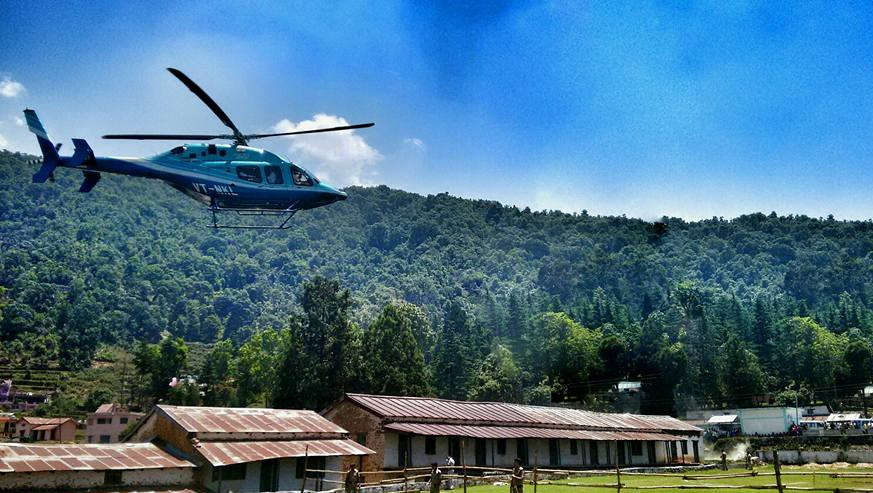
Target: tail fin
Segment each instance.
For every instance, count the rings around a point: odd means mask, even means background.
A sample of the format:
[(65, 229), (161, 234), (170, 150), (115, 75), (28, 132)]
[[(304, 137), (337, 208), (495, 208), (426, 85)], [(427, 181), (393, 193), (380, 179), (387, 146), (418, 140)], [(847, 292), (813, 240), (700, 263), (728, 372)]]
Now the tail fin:
[(25, 108), (24, 113), (29, 130), (36, 135), (43, 157), (43, 165), (33, 177), (33, 183), (42, 183), (52, 176), (54, 170), (60, 162), (58, 153), (48, 136), (34, 110)]

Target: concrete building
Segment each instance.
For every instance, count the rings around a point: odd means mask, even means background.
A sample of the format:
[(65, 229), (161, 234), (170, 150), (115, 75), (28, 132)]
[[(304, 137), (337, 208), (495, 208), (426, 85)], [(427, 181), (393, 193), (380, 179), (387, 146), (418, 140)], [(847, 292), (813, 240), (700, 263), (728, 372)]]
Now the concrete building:
[[(721, 409), (711, 410), (699, 410), (686, 412), (686, 420), (692, 423), (710, 423), (713, 417), (726, 416), (737, 416), (731, 420), (739, 425), (740, 433), (746, 435), (765, 435), (780, 434), (788, 432), (792, 424), (800, 424), (803, 418), (828, 413), (826, 406), (793, 407), (777, 406), (767, 407)], [(717, 421), (730, 418), (716, 418)]]
[(6, 492), (72, 490), (96, 493), (113, 492), (133, 487), (140, 490), (180, 493), (194, 493), (194, 464), (174, 456), (150, 443), (132, 444), (88, 445), (0, 444), (0, 491)]
[(75, 441), (76, 423), (73, 418), (49, 418), (29, 417), (21, 417), (16, 424), (16, 431), (17, 435), (21, 441), (28, 441), (35, 442), (44, 441), (67, 442), (71, 443)]
[(102, 404), (95, 412), (88, 414), (86, 422), (86, 437), (87, 443), (116, 443), (120, 441), (121, 433), (133, 423), (135, 423), (144, 416), (144, 413), (131, 412), (119, 405), (115, 404)]
[(529, 465), (575, 468), (598, 467), (618, 463), (622, 465), (666, 464), (680, 462), (699, 462), (702, 430), (671, 417), (600, 413), (574, 409), (489, 402), (455, 401), (431, 398), (346, 394), (342, 399), (321, 413), (326, 418), (348, 430), (356, 441), (376, 451), (374, 455), (364, 457), (363, 470), (375, 470), (425, 466), (435, 461), (443, 464), (447, 456), (452, 456), (457, 464), (508, 467), (516, 456)]
[[(157, 442), (189, 459), (198, 466), (197, 483), (215, 493), (301, 490), (305, 468), (339, 470), (373, 451), (347, 438), (347, 431), (312, 411), (271, 409), (200, 407), (158, 405), (144, 417), (124, 440), (130, 442)], [(334, 489), (337, 485), (324, 482), (320, 474), (307, 476), (306, 489), (316, 491)]]

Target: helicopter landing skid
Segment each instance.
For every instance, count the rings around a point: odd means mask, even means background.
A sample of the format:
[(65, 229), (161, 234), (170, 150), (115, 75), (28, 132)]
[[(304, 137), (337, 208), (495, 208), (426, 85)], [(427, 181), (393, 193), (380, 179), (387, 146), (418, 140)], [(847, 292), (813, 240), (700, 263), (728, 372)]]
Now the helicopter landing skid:
[[(212, 205), (207, 208), (212, 214), (212, 223), (209, 227), (216, 229), (273, 229), (277, 230), (288, 229), (292, 226), (288, 223), (299, 209), (295, 208), (296, 204), (284, 210), (248, 208), (225, 208), (214, 205)], [(217, 213), (231, 213), (235, 211), (238, 216), (272, 216), (284, 218), (280, 224), (276, 226), (235, 224), (219, 224)]]

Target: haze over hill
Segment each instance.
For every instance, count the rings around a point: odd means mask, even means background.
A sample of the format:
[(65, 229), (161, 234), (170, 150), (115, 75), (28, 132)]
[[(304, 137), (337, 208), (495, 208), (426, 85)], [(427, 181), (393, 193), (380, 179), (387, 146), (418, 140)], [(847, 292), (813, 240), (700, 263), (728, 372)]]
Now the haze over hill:
[[(292, 230), (258, 232), (206, 229), (204, 207), (158, 182), (107, 175), (89, 195), (76, 193), (81, 174), (59, 169), (55, 184), (31, 185), (29, 157), (2, 151), (0, 161), (0, 287), (5, 288), (0, 326), (6, 360), (21, 359), (8, 348), (55, 347), (44, 359), (35, 350), (29, 364), (51, 364), (48, 358), (70, 368), (86, 366), (100, 343), (159, 342), (163, 330), (189, 341), (213, 342), (225, 338), (237, 347), (261, 329), (286, 327), (290, 315), (300, 312), (301, 282), (324, 275), (352, 291), (351, 318), (366, 329), (390, 300), (403, 300), (422, 308), (429, 323), (415, 328), (418, 343), (429, 365), (438, 363), (439, 340), (445, 343), (455, 304), (464, 310), (477, 341), (457, 396), (466, 396), (485, 360), (506, 356), (495, 344), (511, 349), (521, 368), (520, 385), (530, 388), (544, 383), (552, 391), (580, 394), (578, 382), (642, 378), (661, 399), (671, 398), (674, 391), (705, 402), (748, 400), (766, 390), (776, 393), (799, 381), (809, 390), (832, 387), (832, 399), (849, 393), (872, 372), (873, 223), (756, 213), (729, 220), (716, 219), (692, 222), (668, 218), (657, 224), (629, 218), (533, 212), (488, 201), (461, 199), (442, 194), (423, 196), (383, 187), (349, 187), (350, 200), (296, 216)], [(583, 352), (565, 361), (536, 362), (538, 351), (563, 355), (574, 336)], [(730, 377), (756, 381), (732, 398)], [(446, 387), (437, 368), (432, 368), (430, 385), (442, 396)], [(662, 375), (660, 370), (674, 364), (676, 375)], [(582, 369), (574, 361), (593, 357)]]

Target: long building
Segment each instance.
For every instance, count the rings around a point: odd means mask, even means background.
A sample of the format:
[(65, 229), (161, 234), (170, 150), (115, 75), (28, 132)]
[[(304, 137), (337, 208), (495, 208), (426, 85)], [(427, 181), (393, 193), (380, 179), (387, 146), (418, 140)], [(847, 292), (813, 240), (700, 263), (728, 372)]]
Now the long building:
[[(157, 405), (144, 417), (124, 440), (131, 442), (155, 442), (198, 465), (197, 483), (210, 491), (220, 493), (235, 492), (295, 491), (302, 489), (305, 468), (340, 470), (374, 451), (347, 438), (348, 432), (315, 412), (303, 410), (203, 407), (192, 407)], [(321, 474), (307, 476), (306, 490), (315, 491), (333, 489), (335, 485), (323, 481)]]
[(682, 462), (695, 463), (700, 460), (702, 430), (672, 417), (591, 412), (584, 410), (493, 402), (456, 401), (432, 398), (348, 394), (321, 413), (324, 417), (349, 431), (357, 442), (376, 452), (363, 460), (364, 470), (374, 470), (424, 466), (434, 462), (444, 463), (448, 455), (458, 464), (508, 467), (517, 456), (528, 465), (579, 468), (615, 465), (663, 465)]

